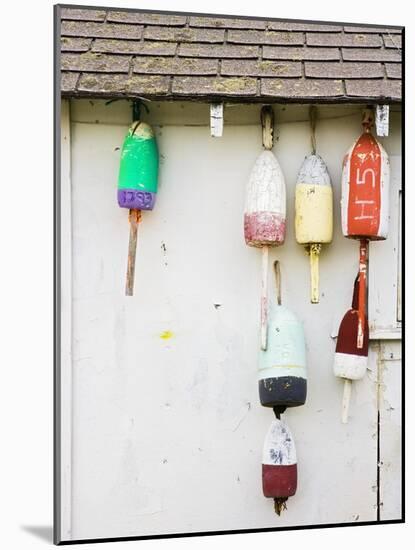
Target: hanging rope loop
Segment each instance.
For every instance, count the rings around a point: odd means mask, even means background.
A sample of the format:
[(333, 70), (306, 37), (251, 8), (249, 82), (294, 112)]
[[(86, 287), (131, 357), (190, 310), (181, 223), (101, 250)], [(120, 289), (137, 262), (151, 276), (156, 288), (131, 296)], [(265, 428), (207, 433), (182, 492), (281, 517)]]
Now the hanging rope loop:
[(362, 125), (366, 133), (369, 133), (374, 123), (374, 116), (373, 111), (371, 108), (367, 108), (363, 110), (362, 115)]
[(144, 108), (149, 114), (149, 109), (147, 105), (140, 99), (138, 99), (132, 101), (132, 110), (133, 122), (141, 120), (141, 107), (145, 107)]
[(263, 145), (266, 150), (271, 150), (273, 146), (274, 136), (274, 113), (271, 105), (266, 105), (262, 107), (261, 112), (262, 137)]
[(315, 106), (311, 105), (309, 110), (310, 128), (311, 146), (312, 150), (312, 154), (315, 155), (316, 153), (316, 138), (315, 134), (316, 120), (317, 110)]

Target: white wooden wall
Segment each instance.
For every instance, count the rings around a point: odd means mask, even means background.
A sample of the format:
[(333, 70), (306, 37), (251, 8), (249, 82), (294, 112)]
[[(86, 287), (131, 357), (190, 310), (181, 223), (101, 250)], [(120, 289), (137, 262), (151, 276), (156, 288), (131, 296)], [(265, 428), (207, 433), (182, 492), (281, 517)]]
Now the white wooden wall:
[[(226, 106), (224, 132), (221, 138), (210, 137), (208, 104), (150, 103), (150, 114), (145, 117), (156, 129), (161, 161), (159, 191), (155, 211), (144, 214), (139, 233), (134, 297), (124, 297), (128, 229), (127, 212), (116, 205), (116, 187), (120, 149), (131, 115), (128, 103), (79, 100), (71, 102), (71, 175), (61, 180), (71, 198), (70, 248), (66, 237), (63, 253), (72, 269), (72, 349), (61, 366), (71, 370), (63, 380), (72, 386), (63, 406), (73, 405), (61, 436), (72, 441), (72, 448), (62, 458), (65, 471), (71, 471), (71, 483), (62, 483), (62, 537), (75, 539), (377, 520), (378, 470), (377, 442), (380, 436), (380, 519), (398, 519), (400, 515), (400, 325), (397, 320), (398, 202), (393, 198), (391, 238), (370, 248), (371, 331), (370, 369), (365, 379), (354, 384), (349, 425), (340, 424), (342, 382), (331, 374), (338, 323), (350, 304), (354, 278), (358, 268), (358, 243), (342, 238), (340, 226), (340, 176), (343, 155), (360, 131), (360, 107), (337, 106), (319, 107), (316, 147), (327, 163), (332, 178), (336, 205), (334, 242), (321, 253), (321, 304), (310, 305), (308, 257), (294, 239), (294, 188), (297, 172), (310, 147), (306, 106), (275, 107), (278, 138), (274, 148), (287, 180), (288, 227), (286, 244), (270, 255), (281, 260), (283, 301), (304, 322), (307, 344), (309, 383), (306, 406), (290, 410), (285, 415), (297, 443), (299, 488), (280, 518), (274, 514), (272, 502), (261, 495), (261, 454), (264, 437), (274, 413), (260, 406), (257, 389), (257, 362), (259, 334), (260, 251), (244, 246), (243, 217), (245, 187), (251, 167), (262, 148), (258, 106)], [(391, 112), (390, 136), (381, 140), (391, 157), (394, 198), (400, 195), (400, 112)]]

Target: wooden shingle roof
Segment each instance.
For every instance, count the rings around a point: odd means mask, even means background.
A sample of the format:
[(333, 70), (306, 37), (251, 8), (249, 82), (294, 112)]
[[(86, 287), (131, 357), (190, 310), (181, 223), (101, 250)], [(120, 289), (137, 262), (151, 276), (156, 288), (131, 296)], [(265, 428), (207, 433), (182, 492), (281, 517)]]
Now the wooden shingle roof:
[(61, 39), (61, 92), (64, 97), (141, 97), (157, 99), (230, 99), (248, 101), (378, 102), (392, 103), (401, 101), (402, 28), (310, 23), (235, 17), (222, 17), (110, 9), (80, 8), (61, 5), (57, 7), (58, 29)]

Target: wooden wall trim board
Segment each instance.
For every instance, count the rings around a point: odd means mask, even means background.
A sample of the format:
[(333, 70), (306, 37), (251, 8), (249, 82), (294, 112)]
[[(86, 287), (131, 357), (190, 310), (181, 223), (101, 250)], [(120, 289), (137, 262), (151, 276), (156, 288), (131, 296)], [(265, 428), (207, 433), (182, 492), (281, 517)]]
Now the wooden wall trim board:
[(402, 433), (402, 405), (401, 401), (402, 391), (402, 378), (401, 347), (399, 342), (393, 341), (379, 341), (377, 353), (378, 378), (379, 392), (378, 396), (379, 422), (379, 449), (380, 453), (378, 466), (379, 470), (379, 520), (393, 520), (400, 519), (403, 512), (401, 508), (402, 498)]
[(61, 215), (61, 278), (60, 282), (61, 298), (61, 310), (60, 314), (61, 338), (60, 390), (60, 465), (60, 493), (61, 497), (60, 518), (60, 540), (71, 540), (72, 491), (72, 355), (72, 210), (71, 187), (71, 155), (70, 104), (69, 100), (62, 100), (61, 109), (61, 179), (60, 183)]
[(389, 237), (383, 241), (370, 242), (369, 251), (369, 314), (370, 338), (380, 340), (401, 339), (401, 331), (399, 298), (400, 290), (400, 227), (401, 223), (400, 214), (401, 172), (401, 156), (397, 154), (389, 154), (391, 171), (390, 188), (390, 210)]

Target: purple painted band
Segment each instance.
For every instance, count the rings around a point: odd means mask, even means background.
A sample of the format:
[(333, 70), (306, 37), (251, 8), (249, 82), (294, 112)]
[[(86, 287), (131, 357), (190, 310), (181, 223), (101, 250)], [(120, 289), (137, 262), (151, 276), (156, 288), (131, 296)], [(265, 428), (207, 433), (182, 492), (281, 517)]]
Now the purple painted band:
[(141, 191), (133, 189), (119, 189), (117, 193), (118, 203), (120, 207), (124, 208), (144, 210), (153, 210), (156, 198), (156, 193), (149, 192), (145, 191)]

